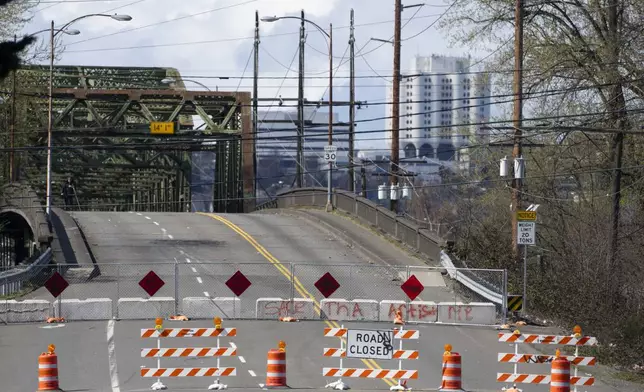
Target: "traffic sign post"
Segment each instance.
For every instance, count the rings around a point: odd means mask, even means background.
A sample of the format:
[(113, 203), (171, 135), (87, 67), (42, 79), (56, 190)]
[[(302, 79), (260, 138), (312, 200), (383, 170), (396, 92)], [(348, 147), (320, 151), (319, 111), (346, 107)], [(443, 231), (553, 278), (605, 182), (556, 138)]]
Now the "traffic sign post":
[(326, 145), (324, 149), (324, 159), (328, 162), (336, 162), (337, 150), (337, 146), (330, 145)]

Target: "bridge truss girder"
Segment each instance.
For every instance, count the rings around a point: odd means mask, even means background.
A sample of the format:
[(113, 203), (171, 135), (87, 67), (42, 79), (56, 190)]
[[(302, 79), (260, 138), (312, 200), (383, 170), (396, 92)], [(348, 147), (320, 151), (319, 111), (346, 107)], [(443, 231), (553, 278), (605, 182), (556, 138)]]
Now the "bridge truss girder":
[[(254, 201), (254, 136), (251, 131), (250, 94), (246, 92), (210, 92), (167, 89), (116, 89), (58, 88), (54, 90), (54, 128), (52, 142), (52, 193), (54, 197), (60, 194), (62, 183), (70, 176), (76, 181), (79, 203), (86, 209), (125, 209), (177, 211), (185, 210), (185, 203), (190, 203), (191, 151), (213, 151), (217, 156), (213, 205), (216, 212), (240, 212), (252, 209)], [(46, 149), (29, 152), (28, 167), (24, 172), (32, 186), (44, 197), (45, 189)], [(47, 102), (45, 98), (31, 100), (32, 110), (39, 123), (39, 130), (35, 133), (36, 143), (46, 147)], [(175, 122), (175, 135), (150, 135), (149, 123), (153, 121)], [(192, 120), (195, 115), (203, 122), (203, 129), (196, 129)]]

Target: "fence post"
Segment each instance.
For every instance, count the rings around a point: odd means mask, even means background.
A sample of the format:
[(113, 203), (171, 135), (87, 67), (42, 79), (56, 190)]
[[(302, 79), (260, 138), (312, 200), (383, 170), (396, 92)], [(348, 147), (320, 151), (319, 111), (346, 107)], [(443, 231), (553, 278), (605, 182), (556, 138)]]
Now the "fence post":
[(295, 285), (294, 281), (295, 277), (295, 265), (291, 261), (290, 266), (290, 273), (291, 293), (291, 305), (289, 310), (288, 313), (289, 316), (294, 316), (294, 309)]
[[(58, 297), (58, 317), (63, 317), (62, 314), (62, 294), (63, 296), (62, 292)], [(62, 266), (61, 264), (58, 264), (58, 273), (62, 275), (62, 274), (61, 270)]]
[(120, 282), (119, 284), (120, 278), (120, 269), (121, 265), (117, 263), (116, 268), (117, 266), (116, 288), (116, 292), (115, 305), (113, 308), (113, 314), (115, 319), (119, 319), (118, 308), (118, 302), (120, 298)]
[(502, 324), (506, 324), (507, 322), (507, 311), (508, 305), (507, 307), (508, 291), (508, 278), (507, 269), (503, 269), (503, 296), (502, 305), (503, 307), (502, 312), (503, 316), (503, 320)]
[[(179, 272), (179, 264), (177, 258), (175, 258), (174, 271), (174, 314), (178, 316), (179, 306), (178, 307), (179, 300), (179, 278), (178, 280)], [(235, 301), (233, 301), (233, 304), (235, 304)]]

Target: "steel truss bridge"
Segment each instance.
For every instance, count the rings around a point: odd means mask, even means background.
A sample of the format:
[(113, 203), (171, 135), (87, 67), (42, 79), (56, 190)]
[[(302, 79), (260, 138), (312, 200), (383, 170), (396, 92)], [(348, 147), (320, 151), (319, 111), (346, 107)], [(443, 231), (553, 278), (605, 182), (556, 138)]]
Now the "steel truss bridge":
[[(76, 209), (92, 210), (185, 211), (193, 204), (193, 191), (209, 184), (209, 200), (215, 212), (242, 212), (254, 209), (254, 165), (255, 145), (251, 122), (251, 97), (249, 92), (186, 91), (177, 69), (167, 68), (59, 66), (54, 68), (52, 162), (52, 205), (62, 205), (61, 186), (70, 177), (74, 180), (78, 199)], [(30, 184), (45, 201), (49, 68), (30, 65), (17, 73), (20, 99), (25, 101), (32, 129), (22, 151), (16, 146), (21, 155), (19, 179)], [(175, 122), (175, 135), (151, 135), (149, 125), (152, 121)], [(201, 167), (202, 174), (193, 173), (195, 152), (209, 152), (214, 158), (214, 165)], [(177, 80), (172, 89), (161, 81), (168, 78)]]

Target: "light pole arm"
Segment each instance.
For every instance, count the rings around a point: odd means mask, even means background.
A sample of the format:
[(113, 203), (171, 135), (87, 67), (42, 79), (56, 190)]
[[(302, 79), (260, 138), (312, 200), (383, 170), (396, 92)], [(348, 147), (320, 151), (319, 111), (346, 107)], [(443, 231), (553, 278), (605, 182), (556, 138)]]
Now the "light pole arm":
[[(309, 23), (315, 27), (327, 37), (327, 38), (331, 38), (330, 34), (325, 31), (324, 29), (314, 22), (308, 19), (303, 19), (305, 22)], [(280, 17), (277, 17), (273, 18), (274, 21), (282, 19), (292, 19), (303, 20), (301, 19), (303, 18), (292, 16), (284, 16)]]
[(97, 16), (104, 17), (108, 17), (112, 18), (114, 16), (112, 15), (106, 14), (102, 14), (96, 13), (98, 14), (87, 14), (76, 18), (68, 22), (59, 29), (58, 28), (59, 31), (64, 30), (72, 24), (80, 20), (91, 17)]

